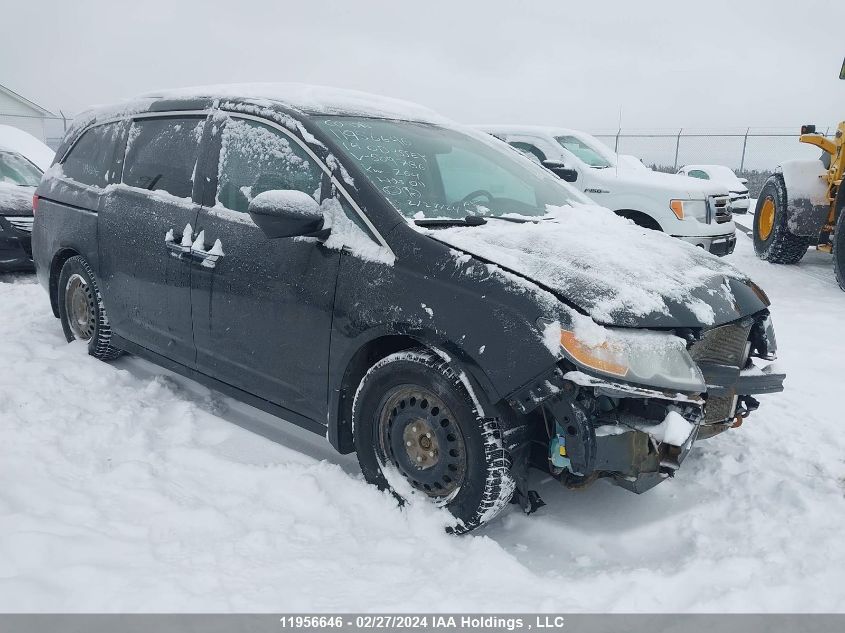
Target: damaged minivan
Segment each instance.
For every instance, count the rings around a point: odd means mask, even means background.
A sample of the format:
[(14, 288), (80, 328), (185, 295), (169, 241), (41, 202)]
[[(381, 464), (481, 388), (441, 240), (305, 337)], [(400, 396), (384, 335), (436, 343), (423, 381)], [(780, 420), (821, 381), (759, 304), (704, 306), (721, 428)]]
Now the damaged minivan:
[[(781, 390), (784, 377), (772, 363), (777, 352), (767, 296), (753, 281), (711, 254), (616, 216), (492, 137), (451, 123), (426, 109), (403, 102), (329, 88), (259, 84), (199, 88), (159, 93), (79, 116), (36, 192), (33, 249), (37, 272), (68, 340), (86, 340), (90, 354), (108, 361), (124, 352), (135, 354), (277, 416), (279, 427), (291, 422), (325, 436), (340, 453), (356, 452), (366, 481), (401, 495), (425, 495), (455, 516), (450, 531), (464, 533), (492, 520), (512, 499), (529, 513), (542, 503), (530, 486), (529, 471), (536, 468), (573, 487), (604, 478), (639, 493), (675, 474), (695, 442), (739, 425), (758, 406), (757, 395)], [(257, 429), (272, 437), (276, 427)]]

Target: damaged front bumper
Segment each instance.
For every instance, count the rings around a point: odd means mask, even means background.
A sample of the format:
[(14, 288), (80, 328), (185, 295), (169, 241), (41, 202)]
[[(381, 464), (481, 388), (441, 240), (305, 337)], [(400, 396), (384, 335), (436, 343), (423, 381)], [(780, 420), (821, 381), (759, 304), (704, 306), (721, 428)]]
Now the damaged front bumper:
[[(644, 492), (675, 473), (697, 440), (707, 438), (740, 424), (759, 404), (753, 396), (782, 391), (785, 375), (775, 365), (776, 344), (770, 316), (764, 311), (755, 316), (706, 330), (689, 339), (689, 352), (705, 378), (706, 392), (697, 394), (663, 390), (602, 377), (573, 368), (564, 360), (549, 374), (513, 393), (508, 399), (509, 405), (541, 431), (534, 434), (534, 448), (530, 453), (531, 465), (547, 470), (568, 486), (581, 486), (600, 477), (610, 478), (614, 483), (637, 493)], [(524, 482), (517, 477), (518, 493), (531, 497)]]

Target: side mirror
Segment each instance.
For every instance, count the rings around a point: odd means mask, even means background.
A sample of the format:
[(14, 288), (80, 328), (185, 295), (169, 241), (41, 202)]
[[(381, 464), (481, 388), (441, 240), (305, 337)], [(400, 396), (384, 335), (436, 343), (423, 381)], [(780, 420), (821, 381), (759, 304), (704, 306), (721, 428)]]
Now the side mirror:
[(577, 181), (578, 175), (578, 171), (566, 167), (562, 161), (548, 159), (543, 161), (542, 160), (542, 165), (567, 182), (573, 182)]
[(310, 196), (304, 192), (293, 190), (270, 190), (259, 194), (249, 203), (248, 212), (255, 223), (270, 239), (287, 237), (304, 236), (323, 237), (328, 234), (328, 230), (323, 230), (324, 218), (319, 204)]

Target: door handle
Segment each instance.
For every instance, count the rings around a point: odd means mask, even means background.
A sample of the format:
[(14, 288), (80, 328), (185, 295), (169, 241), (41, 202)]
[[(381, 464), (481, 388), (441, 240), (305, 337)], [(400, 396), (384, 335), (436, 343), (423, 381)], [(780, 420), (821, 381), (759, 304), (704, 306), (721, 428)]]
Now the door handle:
[(165, 236), (165, 244), (167, 248), (172, 256), (181, 259), (190, 254), (192, 243), (193, 227), (188, 223), (183, 230), (182, 238), (180, 242), (176, 242), (173, 230), (168, 230)]
[(216, 267), (218, 261), (225, 256), (221, 242), (218, 238), (210, 249), (206, 250), (205, 243), (205, 235), (203, 229), (194, 241), (190, 248), (192, 254), (200, 262), (203, 267), (212, 269)]

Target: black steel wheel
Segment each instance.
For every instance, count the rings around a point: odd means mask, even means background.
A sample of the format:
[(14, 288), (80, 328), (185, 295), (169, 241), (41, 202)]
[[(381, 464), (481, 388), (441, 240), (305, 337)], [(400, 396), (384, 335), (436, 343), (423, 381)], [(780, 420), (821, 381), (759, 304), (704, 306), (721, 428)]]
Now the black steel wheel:
[(103, 360), (112, 360), (118, 357), (121, 351), (111, 345), (111, 329), (93, 271), (87, 261), (80, 256), (74, 256), (65, 261), (60, 274), (58, 288), (58, 301), (59, 313), (65, 336), (68, 342), (79, 340), (87, 342), (89, 354)]
[(455, 415), (442, 400), (429, 390), (415, 385), (401, 385), (388, 390), (379, 406), (379, 456), (383, 463), (393, 463), (413, 487), (436, 499), (447, 498), (461, 487), (467, 470), (467, 455), (462, 433), (455, 420)]
[(448, 509), (456, 520), (446, 528), (453, 533), (468, 532), (491, 520), (508, 504), (515, 487), (511, 471), (511, 458), (502, 443), (500, 424), (497, 418), (483, 417), (461, 378), (444, 359), (429, 350), (419, 348), (392, 354), (376, 363), (363, 378), (356, 392), (353, 409), (353, 434), (359, 462), (366, 480), (382, 489), (391, 489), (401, 498), (400, 492), (390, 486), (389, 480), (394, 474), (403, 478), (410, 487), (424, 494), (437, 504)]

